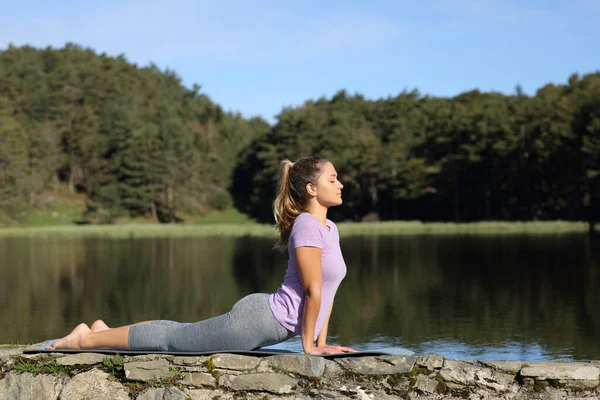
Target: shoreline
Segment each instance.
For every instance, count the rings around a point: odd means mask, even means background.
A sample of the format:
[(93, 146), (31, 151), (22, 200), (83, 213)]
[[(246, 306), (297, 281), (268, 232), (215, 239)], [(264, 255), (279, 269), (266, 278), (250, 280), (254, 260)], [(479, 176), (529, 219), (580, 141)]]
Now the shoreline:
[[(274, 225), (253, 223), (233, 224), (223, 224), (182, 225), (164, 224), (134, 224), (112, 225), (65, 225), (34, 227), (8, 227), (0, 228), (0, 238), (33, 237), (57, 237), (68, 238), (91, 237), (130, 238), (172, 237), (243, 237), (243, 236), (276, 238), (277, 232)], [(417, 221), (386, 221), (384, 222), (365, 222), (361, 223), (345, 222), (337, 223), (341, 236), (370, 235), (498, 235), (521, 234), (537, 234), (541, 235), (575, 233), (589, 233), (589, 226), (588, 222), (550, 221), (512, 222), (497, 221), (465, 223), (438, 222), (432, 223), (424, 223)], [(600, 226), (596, 226), (595, 232), (599, 232)]]
[(0, 398), (21, 398), (25, 395), (38, 399), (153, 399), (157, 398), (202, 400), (218, 398), (223, 399), (273, 400), (292, 399), (486, 399), (519, 399), (596, 398), (600, 393), (600, 361), (578, 362), (536, 362), (457, 360), (433, 354), (404, 356), (396, 355), (326, 358), (301, 354), (283, 354), (259, 357), (222, 353), (205, 356), (178, 356), (153, 354), (132, 356), (106, 355), (95, 353), (66, 354), (62, 353), (22, 354), (25, 347), (9, 348), (0, 345)]

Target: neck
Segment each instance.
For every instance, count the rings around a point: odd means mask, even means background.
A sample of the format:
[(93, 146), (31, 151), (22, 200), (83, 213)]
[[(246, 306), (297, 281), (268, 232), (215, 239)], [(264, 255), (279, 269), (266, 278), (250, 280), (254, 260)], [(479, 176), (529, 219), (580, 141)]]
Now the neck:
[(319, 204), (310, 203), (305, 209), (305, 213), (306, 211), (318, 219), (321, 224), (325, 227), (327, 227), (326, 223), (327, 215), (327, 208), (324, 207)]

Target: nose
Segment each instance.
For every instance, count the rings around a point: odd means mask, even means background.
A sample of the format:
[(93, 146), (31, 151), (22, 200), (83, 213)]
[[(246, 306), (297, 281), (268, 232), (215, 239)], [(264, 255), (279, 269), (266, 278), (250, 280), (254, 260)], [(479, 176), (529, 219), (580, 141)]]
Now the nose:
[(344, 185), (340, 182), (339, 184), (340, 186), (340, 190), (343, 189)]

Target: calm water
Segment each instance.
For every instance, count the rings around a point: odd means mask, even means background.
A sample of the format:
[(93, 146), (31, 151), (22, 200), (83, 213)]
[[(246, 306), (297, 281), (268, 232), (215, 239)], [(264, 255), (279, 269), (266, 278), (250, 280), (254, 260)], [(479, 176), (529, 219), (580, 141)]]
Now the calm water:
[[(600, 359), (600, 238), (581, 235), (546, 236), (369, 236), (342, 239), (342, 246), (349, 272), (338, 292), (330, 327), (331, 341), (361, 349), (403, 347), (419, 353), (430, 352), (458, 358), (539, 360), (546, 359)], [(20, 239), (0, 239), (0, 343), (31, 342), (62, 336), (79, 322), (103, 318), (111, 326), (142, 320), (162, 318), (183, 321), (196, 321), (228, 311), (238, 298), (253, 292), (270, 292), (277, 288), (285, 272), (286, 257), (271, 250), (272, 240), (251, 238), (137, 239)], [(301, 350), (300, 341), (295, 339), (284, 345), (293, 350)]]

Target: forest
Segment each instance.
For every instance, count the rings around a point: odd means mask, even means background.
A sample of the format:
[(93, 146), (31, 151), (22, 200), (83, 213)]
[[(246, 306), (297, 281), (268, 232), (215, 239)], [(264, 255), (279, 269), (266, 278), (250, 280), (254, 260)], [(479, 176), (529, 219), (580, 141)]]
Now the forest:
[(335, 219), (348, 221), (405, 220), (469, 222), (473, 221), (600, 220), (600, 71), (568, 76), (564, 84), (547, 84), (528, 96), (517, 84), (513, 94), (469, 90), (451, 98), (423, 95), (417, 90), (401, 90), (394, 96), (373, 100), (341, 90), (330, 98), (308, 99), (299, 107), (283, 108), (272, 125), (260, 117), (246, 118), (213, 102), (200, 86), (185, 87), (175, 71), (132, 64), (124, 56), (112, 57), (72, 43), (62, 48), (9, 47), (0, 52), (0, 225), (16, 224), (31, 210), (45, 207), (45, 192), (56, 187), (85, 196), (85, 214), (78, 223), (107, 224), (126, 216), (166, 223), (184, 222), (191, 216), (234, 207), (257, 221), (271, 223), (278, 165), (283, 158), (294, 160), (303, 155), (319, 155), (333, 161), (344, 187), (344, 206), (331, 210)]

